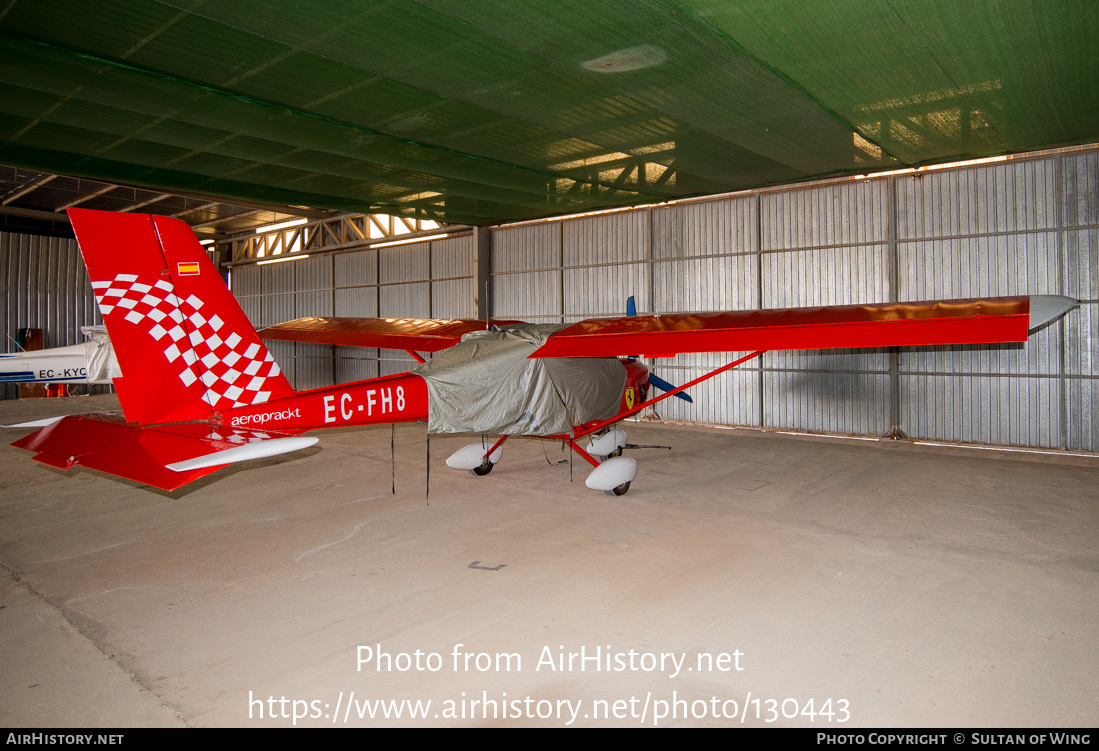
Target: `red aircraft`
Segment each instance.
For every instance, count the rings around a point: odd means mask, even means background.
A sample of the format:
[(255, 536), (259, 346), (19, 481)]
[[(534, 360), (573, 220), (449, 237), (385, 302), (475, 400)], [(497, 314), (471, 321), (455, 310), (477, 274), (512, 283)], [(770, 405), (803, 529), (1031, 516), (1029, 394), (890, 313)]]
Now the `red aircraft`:
[[(621, 496), (638, 472), (635, 460), (620, 456), (626, 435), (613, 424), (658, 402), (737, 365), (773, 350), (1025, 342), (1030, 331), (1066, 312), (1076, 301), (1060, 295), (643, 316), (630, 315), (549, 327), (502, 321), (315, 318), (300, 319), (256, 333), (186, 223), (166, 217), (72, 209), (68, 211), (123, 375), (114, 382), (125, 417), (99, 414), (72, 416), (36, 423), (41, 429), (11, 444), (35, 452), (34, 460), (63, 469), (77, 464), (170, 491), (231, 463), (298, 450), (318, 441), (299, 434), (319, 428), (426, 420), (430, 432), (500, 435), (493, 444), (483, 439), (449, 457), (448, 466), (486, 475), (501, 458), (501, 445), (512, 434), (562, 441), (595, 468), (585, 482), (591, 488)], [(295, 393), (260, 338), (406, 350), (422, 364), (411, 372)], [(655, 377), (637, 358), (724, 351), (749, 353), (678, 388)], [(665, 392), (650, 399), (650, 385)], [(418, 352), (436, 353), (427, 362)]]

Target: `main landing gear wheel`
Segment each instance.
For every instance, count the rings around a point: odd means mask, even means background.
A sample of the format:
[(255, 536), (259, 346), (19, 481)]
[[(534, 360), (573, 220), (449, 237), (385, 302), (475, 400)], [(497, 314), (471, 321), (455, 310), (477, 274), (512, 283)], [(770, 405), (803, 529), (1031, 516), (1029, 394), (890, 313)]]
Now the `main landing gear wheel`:
[(609, 496), (621, 496), (626, 494), (630, 487), (630, 480), (624, 483), (613, 488), (614, 489), (603, 491)]
[(476, 476), (484, 476), (490, 473), (494, 466), (488, 458), (485, 459), (480, 466), (470, 470), (470, 473)]

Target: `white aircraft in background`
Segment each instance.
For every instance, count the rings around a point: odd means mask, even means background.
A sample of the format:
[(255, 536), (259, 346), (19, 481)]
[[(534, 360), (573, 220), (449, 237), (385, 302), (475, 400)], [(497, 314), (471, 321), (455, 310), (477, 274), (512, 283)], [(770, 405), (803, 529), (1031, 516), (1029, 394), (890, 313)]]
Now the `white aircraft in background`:
[(84, 343), (65, 347), (0, 354), (0, 383), (81, 384), (110, 384), (113, 379), (122, 375), (106, 330), (105, 326), (85, 326), (80, 329), (89, 339)]

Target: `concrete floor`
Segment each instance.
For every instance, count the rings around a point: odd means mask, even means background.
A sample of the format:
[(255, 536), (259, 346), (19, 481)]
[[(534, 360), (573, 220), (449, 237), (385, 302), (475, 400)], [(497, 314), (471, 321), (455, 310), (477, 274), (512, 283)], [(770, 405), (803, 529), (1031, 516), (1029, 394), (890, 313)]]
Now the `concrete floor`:
[[(312, 450), (218, 472), (181, 491), (167, 494), (79, 468), (65, 473), (33, 463), (27, 451), (0, 447), (0, 660), (0, 724), (8, 726), (571, 725), (764, 725), (843, 728), (877, 726), (1093, 726), (1099, 723), (1099, 457), (1069, 458), (649, 424), (626, 424), (632, 443), (672, 444), (674, 450), (637, 450), (641, 472), (627, 496), (613, 498), (584, 488), (585, 465), (552, 464), (565, 457), (554, 443), (514, 440), (491, 475), (480, 478), (446, 469), (442, 460), (469, 439), (436, 436), (431, 442), (431, 492), (426, 501), (424, 427), (397, 428), (397, 493), (390, 492), (389, 428), (328, 431)], [(0, 422), (110, 407), (110, 396), (0, 403)], [(430, 702), (425, 719), (411, 719), (402, 700)], [(398, 703), (403, 717), (384, 719), (378, 701)], [(566, 662), (581, 651), (600, 660)]]

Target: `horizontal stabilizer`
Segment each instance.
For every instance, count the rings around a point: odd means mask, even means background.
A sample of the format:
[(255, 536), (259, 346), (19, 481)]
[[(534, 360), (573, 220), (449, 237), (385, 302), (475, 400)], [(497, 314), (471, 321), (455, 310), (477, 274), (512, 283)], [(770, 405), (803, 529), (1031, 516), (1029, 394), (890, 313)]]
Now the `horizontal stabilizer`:
[(210, 467), (220, 467), (232, 463), (274, 456), (310, 447), (318, 442), (318, 438), (310, 436), (308, 437), (298, 437), (276, 438), (238, 446), (215, 453), (203, 455), (190, 459), (166, 465), (172, 472), (179, 472)]
[(4, 425), (1, 427), (16, 429), (20, 428), (43, 427), (54, 423), (64, 419), (65, 416), (58, 416), (56, 417), (52, 417), (12, 424)]
[[(62, 469), (79, 465), (162, 489), (173, 490), (235, 461), (272, 455), (311, 445), (316, 439), (292, 439), (309, 443), (290, 446), (277, 441), (291, 438), (296, 431), (250, 431), (196, 423), (144, 427), (124, 422), (118, 415), (97, 414), (65, 417), (11, 444), (36, 453), (35, 461)], [(267, 454), (263, 450), (228, 453), (265, 442), (276, 443), (278, 450)], [(168, 466), (181, 464), (185, 467), (174, 472)]]

